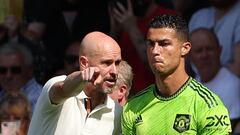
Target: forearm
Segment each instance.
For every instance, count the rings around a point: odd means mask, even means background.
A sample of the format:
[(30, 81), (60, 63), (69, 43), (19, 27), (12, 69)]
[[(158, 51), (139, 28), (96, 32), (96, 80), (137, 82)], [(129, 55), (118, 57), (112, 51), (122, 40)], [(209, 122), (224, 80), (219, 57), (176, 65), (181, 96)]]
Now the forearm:
[(86, 82), (87, 81), (83, 81), (80, 74), (80, 71), (76, 71), (78, 72), (75, 72), (67, 76), (67, 77), (64, 81), (64, 83), (62, 89), (63, 92), (65, 97), (70, 97), (78, 95), (83, 89)]
[[(128, 0), (128, 7), (127, 9), (121, 8), (120, 10), (116, 9), (113, 10), (112, 17), (113, 18), (111, 22), (113, 22), (110, 24), (114, 24), (116, 25), (112, 25), (110, 34), (115, 36), (121, 37), (121, 34), (120, 36), (116, 35), (120, 33), (113, 33), (111, 33), (115, 31), (116, 32), (117, 29), (121, 29), (121, 28), (128, 33), (130, 39), (134, 45), (141, 59), (144, 63), (147, 63), (146, 52), (144, 37), (144, 36), (139, 29), (137, 23), (137, 17), (134, 15), (132, 7), (130, 0)], [(113, 23), (114, 21), (118, 23)], [(115, 30), (113, 29), (114, 27), (115, 29)]]
[(144, 63), (147, 63), (146, 50), (144, 37), (143, 35), (137, 26), (138, 25), (132, 25), (132, 26), (126, 29), (129, 35), (129, 37), (131, 40), (138, 53), (138, 54)]
[(57, 104), (70, 97), (78, 95), (83, 89), (85, 84), (85, 83), (80, 77), (80, 72), (78, 71), (79, 72), (75, 72), (67, 76), (67, 78), (63, 81), (58, 82), (54, 84), (51, 88), (49, 92), (49, 96), (52, 103)]

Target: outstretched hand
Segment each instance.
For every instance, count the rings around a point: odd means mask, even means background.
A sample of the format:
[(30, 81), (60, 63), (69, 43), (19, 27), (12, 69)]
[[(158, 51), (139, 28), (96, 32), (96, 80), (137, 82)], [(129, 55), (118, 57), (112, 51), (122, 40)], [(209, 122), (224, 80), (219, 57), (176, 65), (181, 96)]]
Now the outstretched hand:
[(92, 82), (95, 87), (99, 87), (102, 82), (103, 82), (103, 78), (100, 73), (100, 69), (96, 67), (89, 67), (81, 71), (77, 71), (70, 74), (67, 77), (64, 81), (58, 82), (54, 84), (49, 93), (50, 99), (52, 103), (57, 104), (66, 99), (69, 97), (75, 96), (79, 94), (84, 88), (87, 83)]
[(99, 68), (95, 67), (89, 67), (82, 71), (80, 71), (80, 74), (82, 81), (91, 82), (95, 85), (97, 85), (101, 83), (102, 83), (103, 80), (101, 74), (100, 76), (100, 72)]
[[(124, 27), (123, 28), (127, 30), (127, 29), (133, 25), (136, 25), (135, 18), (135, 14), (134, 16), (132, 5), (131, 0), (127, 0), (127, 8), (122, 5), (121, 3), (117, 2), (116, 6), (118, 7), (110, 7), (111, 9), (110, 18), (111, 24), (114, 24), (111, 22), (116, 21), (118, 24), (122, 24), (120, 25)], [(119, 25), (116, 26), (119, 27)]]

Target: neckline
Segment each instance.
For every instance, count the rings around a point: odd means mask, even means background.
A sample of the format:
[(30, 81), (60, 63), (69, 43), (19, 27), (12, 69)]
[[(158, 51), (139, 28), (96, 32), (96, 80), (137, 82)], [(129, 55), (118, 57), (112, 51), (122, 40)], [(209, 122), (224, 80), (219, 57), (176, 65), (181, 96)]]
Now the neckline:
[(167, 96), (167, 97), (162, 95), (160, 91), (158, 89), (156, 85), (156, 83), (154, 89), (154, 91), (153, 89), (154, 93), (155, 97), (156, 97), (160, 100), (167, 101), (171, 100), (175, 98), (182, 93), (191, 81), (192, 79), (192, 77), (189, 77), (185, 83), (172, 95), (171, 96)]

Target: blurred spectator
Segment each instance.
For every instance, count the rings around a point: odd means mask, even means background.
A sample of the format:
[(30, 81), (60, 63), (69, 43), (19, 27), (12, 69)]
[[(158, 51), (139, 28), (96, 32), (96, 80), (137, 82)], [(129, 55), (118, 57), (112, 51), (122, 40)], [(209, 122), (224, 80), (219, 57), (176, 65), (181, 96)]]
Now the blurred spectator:
[(2, 24), (0, 24), (0, 45), (2, 45), (6, 43), (7, 41), (8, 43), (8, 31), (6, 27)]
[[(31, 23), (23, 25), (22, 24), (19, 28), (15, 26), (11, 26), (11, 23), (8, 23), (9, 27), (15, 27), (13, 28), (7, 28), (6, 25), (0, 25), (0, 45), (2, 45), (8, 43), (13, 43), (11, 44), (17, 43), (21, 44), (27, 47), (31, 52), (33, 56), (34, 74), (38, 83), (44, 84), (53, 74), (55, 69), (54, 70), (54, 65), (56, 62), (54, 58), (52, 58), (52, 55), (46, 50), (42, 40), (45, 30), (45, 26), (43, 23), (37, 22), (31, 22)], [(12, 30), (14, 34), (9, 34), (8, 32)], [(8, 35), (10, 35), (15, 35), (12, 37)]]
[(234, 51), (233, 60), (234, 61), (230, 64), (229, 69), (240, 78), (240, 42), (238, 42), (235, 46)]
[(240, 1), (238, 0), (210, 0), (212, 6), (200, 10), (193, 14), (193, 15), (190, 21), (189, 26), (190, 32), (197, 28), (201, 27), (205, 27), (210, 29), (214, 31), (215, 32), (222, 47), (221, 59), (221, 64), (224, 66), (228, 66), (230, 63), (233, 57), (233, 52), (234, 46), (239, 40), (240, 42), (240, 33), (239, 35), (240, 29)]
[(33, 75), (33, 58), (30, 51), (22, 45), (18, 44), (7, 44), (0, 47), (0, 85), (2, 89), (0, 92), (0, 97), (1, 97), (6, 93), (10, 91), (14, 91), (19, 90), (26, 95), (31, 104), (33, 110), (39, 96), (41, 92), (42, 86), (36, 82), (36, 81)]
[[(170, 3), (172, 4), (172, 8), (181, 16), (189, 23), (191, 16), (192, 18), (193, 13), (200, 9), (201, 8), (209, 6), (209, 0), (172, 0), (167, 2), (170, 4)], [(187, 57), (185, 60), (186, 65), (185, 67), (187, 72), (190, 76), (195, 77), (195, 72), (193, 71), (191, 63)], [(159, 4), (163, 4), (168, 1), (165, 0), (160, 0), (159, 3)]]
[(14, 95), (8, 94), (3, 97), (0, 101), (0, 114), (1, 132), (2, 134), (0, 135), (27, 135), (27, 133), (30, 121), (31, 115), (31, 108), (28, 100), (23, 94), (19, 93), (15, 93)]
[(66, 49), (64, 57), (64, 67), (56, 72), (56, 75), (67, 75), (75, 71), (78, 71), (79, 69), (79, 51), (80, 41), (75, 41), (70, 44), (69, 45)]
[(148, 24), (153, 17), (154, 16), (165, 13), (175, 13), (173, 10), (167, 9), (156, 4), (154, 0), (127, 0), (127, 4), (125, 6), (119, 1), (115, 4), (109, 3), (109, 10), (111, 25), (111, 29), (110, 33), (119, 43), (121, 47), (122, 51), (122, 56), (125, 60), (129, 62), (129, 63), (133, 69), (134, 74), (133, 85), (133, 94), (143, 89), (150, 84), (154, 82), (154, 77), (147, 63), (146, 49), (145, 44), (144, 36), (146, 32)]
[(205, 7), (209, 5), (209, 2), (206, 2), (209, 0), (171, 0), (173, 7), (173, 9), (175, 9), (177, 13), (183, 17), (188, 23), (193, 13), (199, 9)]
[(113, 90), (112, 93), (108, 94), (111, 98), (117, 101), (122, 106), (124, 106), (127, 101), (128, 97), (129, 93), (130, 95), (130, 90), (132, 85), (133, 75), (131, 66), (125, 61), (121, 61), (119, 66), (118, 69), (118, 76), (117, 80), (116, 85)]
[(214, 32), (213, 32), (206, 28), (200, 28), (195, 30), (191, 33), (190, 38), (192, 44), (192, 48), (190, 54), (190, 58), (195, 65), (200, 75), (200, 81), (207, 87), (215, 92), (220, 98), (223, 102), (227, 108), (229, 112), (233, 132), (236, 125), (240, 120), (240, 79), (226, 68), (221, 66), (220, 59), (221, 51), (221, 47), (219, 44), (217, 37)]
[[(51, 76), (53, 72), (53, 65), (55, 64), (51, 64), (54, 62), (52, 58), (49, 54), (44, 47), (42, 38), (45, 31), (45, 25), (41, 23), (37, 22), (32, 22), (28, 24), (24, 27), (24, 25), (19, 24), (14, 16), (7, 16), (4, 23), (0, 29), (0, 44), (13, 43), (18, 43), (22, 44), (28, 48), (31, 52), (34, 58), (34, 64), (32, 64), (37, 66), (34, 69), (34, 74), (36, 77), (36, 79), (39, 83), (44, 84)], [(48, 72), (51, 75), (47, 75)]]
[(238, 123), (236, 127), (235, 132), (232, 134), (230, 135), (240, 135), (240, 123)]
[(38, 22), (31, 22), (29, 23), (28, 23), (25, 33), (24, 33), (26, 37), (28, 37), (32, 42), (42, 44), (43, 36), (46, 30), (46, 27), (44, 23)]
[(12, 15), (16, 17), (17, 22), (22, 22), (23, 20), (24, 4), (24, 0), (0, 0), (0, 23), (4, 23), (3, 22), (7, 16)]
[[(43, 43), (47, 51), (51, 54), (53, 59), (55, 59), (54, 69), (58, 69), (63, 65), (64, 53), (67, 46), (71, 41), (76, 39), (79, 40), (86, 34), (91, 31), (96, 31), (94, 30), (101, 31), (107, 33), (110, 31), (106, 28), (109, 21), (107, 11), (107, 0), (89, 0), (85, 1), (73, 0), (25, 0), (25, 5), (26, 13), (25, 11), (26, 19), (27, 23), (34, 22), (41, 22), (46, 26), (46, 30), (43, 36)], [(57, 47), (58, 51), (55, 51)]]
[(19, 32), (20, 24), (18, 20), (17, 22), (17, 18), (15, 16), (11, 15), (8, 16), (7, 15), (3, 23), (3, 25), (7, 28), (8, 42), (10, 42), (16, 43), (18, 40), (19, 34), (20, 30)]
[(45, 26), (43, 23), (37, 22), (31, 22), (21, 29), (21, 33), (20, 33), (18, 41), (19, 43), (24, 45), (32, 52), (33, 58), (34, 71), (34, 75), (36, 79), (40, 84), (44, 84), (50, 77), (52, 77), (54, 71), (53, 67), (54, 63), (56, 63), (52, 57), (46, 49), (43, 43), (43, 37), (45, 30)]

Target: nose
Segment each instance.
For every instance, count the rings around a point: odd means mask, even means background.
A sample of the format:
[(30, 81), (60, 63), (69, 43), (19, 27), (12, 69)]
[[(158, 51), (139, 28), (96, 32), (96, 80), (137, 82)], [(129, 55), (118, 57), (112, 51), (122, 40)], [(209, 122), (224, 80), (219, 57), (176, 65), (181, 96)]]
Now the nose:
[(117, 65), (113, 64), (112, 64), (109, 71), (110, 76), (114, 78), (117, 78), (118, 71), (117, 70)]
[(151, 50), (152, 54), (158, 54), (160, 50), (160, 46), (156, 43), (155, 43), (152, 48)]
[(110, 73), (113, 74), (117, 74), (117, 68), (115, 64), (112, 64), (111, 66)]
[(207, 58), (208, 56), (208, 51), (206, 50), (202, 50), (201, 55), (200, 54), (201, 58)]

